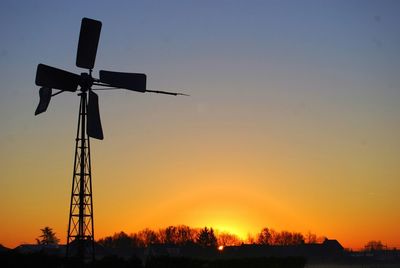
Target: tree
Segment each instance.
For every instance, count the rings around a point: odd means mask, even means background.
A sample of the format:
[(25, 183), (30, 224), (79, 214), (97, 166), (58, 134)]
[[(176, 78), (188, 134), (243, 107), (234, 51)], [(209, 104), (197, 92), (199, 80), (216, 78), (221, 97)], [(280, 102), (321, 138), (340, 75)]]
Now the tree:
[(216, 237), (212, 228), (208, 229), (206, 226), (205, 228), (201, 229), (198, 235), (196, 242), (200, 245), (204, 247), (216, 247), (217, 245), (217, 241)]
[(248, 233), (247, 236), (245, 243), (250, 244), (255, 244), (256, 242), (256, 240), (253, 234)]
[(313, 233), (309, 232), (308, 232), (305, 237), (305, 243), (310, 244), (316, 244), (317, 242), (317, 235)]
[(381, 241), (369, 241), (365, 246), (365, 250), (368, 251), (372, 251), (383, 250), (385, 246), (383, 244)]
[(38, 236), (40, 237), (36, 239), (37, 243), (37, 244), (44, 245), (57, 245), (59, 241), (59, 239), (55, 236), (57, 235), (53, 232), (52, 228), (46, 226), (42, 229), (40, 229), (42, 233), (42, 235)]
[(194, 243), (196, 239), (197, 235), (196, 230), (189, 227), (190, 226), (183, 225), (180, 225), (176, 226), (170, 226), (164, 229), (160, 229), (158, 233), (159, 239), (160, 242), (166, 244), (184, 245)]
[(128, 248), (132, 247), (132, 240), (125, 232), (121, 231), (122, 232), (116, 233), (114, 234), (112, 238), (113, 242), (113, 247), (122, 249), (123, 248)]
[(270, 245), (277, 245), (284, 246), (295, 245), (304, 244), (304, 240), (305, 242), (304, 236), (300, 233), (284, 231), (279, 232), (275, 232), (275, 231), (271, 229), (270, 232)]
[(164, 231), (165, 234), (164, 239), (166, 240), (162, 241), (166, 244), (177, 244), (177, 228), (174, 226), (168, 226)]
[(181, 225), (176, 227), (176, 233), (177, 237), (176, 238), (176, 243), (182, 245), (194, 243), (194, 242), (196, 238), (196, 232), (188, 226), (184, 225)]
[(147, 228), (137, 233), (137, 237), (145, 247), (150, 246), (148, 245), (156, 244), (161, 242), (156, 232)]
[(101, 245), (105, 247), (112, 248), (110, 247), (114, 247), (114, 242), (112, 237), (111, 236), (107, 236), (107, 237), (99, 239), (97, 242)]
[(242, 242), (239, 238), (239, 237), (234, 234), (233, 234), (226, 232), (221, 232), (223, 233), (219, 233), (217, 236), (218, 245), (223, 246), (237, 246), (242, 244)]
[(292, 238), (291, 243), (293, 245), (300, 245), (305, 243), (305, 239), (303, 235), (304, 234), (298, 233), (292, 233), (292, 237), (290, 238)]
[(272, 240), (272, 235), (269, 229), (267, 228), (263, 228), (259, 234), (258, 233), (257, 240), (257, 244), (267, 245), (271, 245), (273, 241)]

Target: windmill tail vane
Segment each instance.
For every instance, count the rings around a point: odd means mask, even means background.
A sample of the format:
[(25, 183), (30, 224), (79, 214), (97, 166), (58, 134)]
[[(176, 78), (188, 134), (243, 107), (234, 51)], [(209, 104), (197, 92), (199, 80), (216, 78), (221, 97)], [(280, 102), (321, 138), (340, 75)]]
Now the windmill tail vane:
[[(43, 64), (38, 64), (36, 74), (35, 82), (39, 88), (39, 103), (35, 111), (35, 115), (45, 112), (49, 105), (51, 98), (65, 92), (75, 92), (79, 90), (80, 102), (76, 140), (71, 199), (67, 239), (67, 256), (77, 256), (83, 259), (89, 256), (93, 259), (95, 250), (92, 191), (92, 183), (90, 149), (89, 137), (101, 140), (104, 138), (100, 117), (98, 100), (98, 96), (94, 90), (123, 89), (144, 93), (154, 93), (178, 96), (178, 95), (189, 96), (183, 93), (146, 89), (147, 76), (142, 73), (129, 73), (99, 70), (99, 78), (93, 78), (92, 73), (95, 62), (102, 24), (100, 21), (87, 18), (82, 18), (76, 61), (76, 66), (89, 71), (85, 73), (77, 74)], [(92, 88), (93, 85), (101, 88)], [(54, 94), (52, 90), (58, 90)]]

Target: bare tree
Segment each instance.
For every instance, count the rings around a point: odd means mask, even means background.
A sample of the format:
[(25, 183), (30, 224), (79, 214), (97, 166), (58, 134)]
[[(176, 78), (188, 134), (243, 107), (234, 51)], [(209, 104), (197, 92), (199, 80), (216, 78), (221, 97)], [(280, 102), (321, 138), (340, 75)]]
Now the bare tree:
[(303, 244), (305, 243), (305, 239), (303, 235), (304, 234), (293, 232), (291, 238), (292, 238), (291, 243), (291, 245), (298, 245)]
[(258, 244), (267, 245), (279, 245), (283, 246), (294, 245), (304, 244), (305, 240), (304, 236), (300, 233), (292, 232), (285, 231), (277, 232), (273, 229), (263, 228), (259, 234), (257, 236), (257, 242)]
[(196, 238), (196, 232), (188, 226), (184, 225), (181, 225), (176, 227), (177, 235), (177, 244), (183, 245), (186, 244), (194, 243)]
[(253, 234), (249, 233), (247, 234), (246, 243), (249, 244), (254, 244), (256, 243), (256, 239)]
[(317, 235), (313, 233), (312, 233), (309, 231), (305, 236), (305, 243), (309, 244), (313, 244), (317, 243)]
[(369, 241), (365, 246), (365, 250), (368, 251), (376, 251), (383, 250), (385, 247), (381, 241)]
[(170, 244), (183, 245), (193, 243), (195, 242), (197, 233), (195, 229), (190, 228), (189, 226), (184, 225), (181, 225), (177, 226), (170, 226), (164, 229), (160, 229), (158, 233), (158, 236), (161, 243)]
[(259, 234), (258, 233), (257, 239), (257, 243), (259, 244), (268, 245), (272, 244), (272, 235), (269, 229), (267, 228), (263, 228)]
[(304, 242), (304, 238), (302, 234), (300, 233), (293, 233), (286, 231), (282, 231), (277, 235), (275, 243), (277, 245), (282, 245), (286, 246), (291, 245), (296, 245), (303, 244)]
[(177, 244), (177, 228), (174, 226), (170, 226), (160, 231), (161, 237), (160, 236), (160, 241), (165, 244)]
[(159, 237), (156, 232), (147, 228), (137, 233), (137, 235), (138, 239), (142, 242), (144, 246), (148, 246), (152, 244), (156, 244), (161, 242), (159, 239)]
[(239, 237), (233, 234), (226, 232), (222, 232), (217, 235), (217, 239), (218, 245), (227, 246), (237, 246), (242, 244), (241, 238), (240, 240)]

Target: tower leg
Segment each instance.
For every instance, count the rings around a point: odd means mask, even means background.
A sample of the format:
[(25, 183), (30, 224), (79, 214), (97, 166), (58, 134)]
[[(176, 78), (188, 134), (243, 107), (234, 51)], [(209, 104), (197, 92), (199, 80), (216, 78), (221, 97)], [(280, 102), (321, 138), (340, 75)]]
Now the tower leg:
[(81, 98), (76, 139), (74, 165), (72, 186), (69, 218), (66, 253), (67, 257), (77, 257), (82, 260), (90, 258), (94, 259), (94, 228), (93, 213), (92, 190), (91, 171), (90, 148), (89, 138), (86, 132), (87, 110), (87, 93), (85, 92), (80, 93)]

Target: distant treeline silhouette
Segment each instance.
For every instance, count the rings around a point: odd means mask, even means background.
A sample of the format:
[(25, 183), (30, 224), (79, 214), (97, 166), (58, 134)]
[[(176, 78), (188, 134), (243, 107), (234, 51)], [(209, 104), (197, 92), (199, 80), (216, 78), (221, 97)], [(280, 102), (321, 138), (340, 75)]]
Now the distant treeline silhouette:
[(305, 235), (297, 232), (282, 231), (278, 232), (272, 229), (264, 228), (254, 236), (249, 235), (246, 240), (240, 239), (237, 235), (226, 232), (219, 232), (207, 227), (201, 228), (193, 228), (183, 225), (171, 226), (155, 231), (147, 228), (135, 233), (129, 235), (124, 232), (115, 233), (114, 235), (99, 239), (98, 243), (108, 248), (141, 248), (156, 244), (187, 245), (194, 244), (206, 247), (215, 246), (236, 246), (244, 244), (280, 245), (297, 245), (301, 244), (322, 242), (323, 239), (317, 237), (315, 234), (309, 233)]

